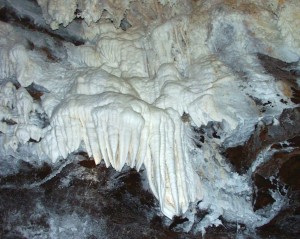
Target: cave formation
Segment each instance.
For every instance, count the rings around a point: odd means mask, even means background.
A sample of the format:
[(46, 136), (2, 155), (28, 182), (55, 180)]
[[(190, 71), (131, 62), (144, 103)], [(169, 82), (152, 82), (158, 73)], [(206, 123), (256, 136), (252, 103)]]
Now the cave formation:
[[(0, 177), (1, 205), (0, 238), (64, 238), (68, 236), (83, 238), (192, 238), (206, 235), (215, 238), (225, 234), (229, 237), (240, 235), (263, 237), (287, 235), (291, 238), (300, 233), (299, 228), (300, 118), (299, 60), (300, 50), (300, 4), (298, 0), (215, 0), (211, 1), (175, 0), (122, 1), (102, 0), (25, 0), (0, 0), (0, 136), (1, 146)], [(34, 213), (28, 215), (26, 207)]]

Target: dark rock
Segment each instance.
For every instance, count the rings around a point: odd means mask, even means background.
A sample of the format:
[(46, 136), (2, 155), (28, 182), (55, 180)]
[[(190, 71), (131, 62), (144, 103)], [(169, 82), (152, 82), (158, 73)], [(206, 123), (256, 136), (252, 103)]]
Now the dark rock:
[(246, 173), (250, 166), (256, 158), (259, 153), (268, 146), (277, 147), (280, 146), (276, 143), (291, 140), (299, 135), (300, 135), (300, 108), (295, 108), (291, 109), (285, 109), (282, 113), (279, 118), (280, 125), (258, 125), (253, 133), (247, 141), (243, 145), (239, 145), (235, 147), (227, 148), (224, 154), (229, 161), (240, 174)]
[(271, 195), (269, 190), (272, 189), (276, 189), (276, 188), (269, 179), (264, 178), (264, 177), (257, 173), (256, 173), (254, 177), (254, 183), (256, 186), (254, 198), (254, 209), (255, 211), (262, 208), (267, 207), (265, 206), (270, 205), (275, 201)]
[(121, 20), (120, 27), (123, 31), (125, 31), (131, 27), (133, 26), (128, 22), (129, 21), (125, 18), (124, 18)]
[[(22, 14), (20, 15), (13, 7), (9, 2), (5, 2), (5, 5), (1, 8), (0, 9), (0, 21), (9, 23), (12, 25), (26, 29), (43, 33), (59, 41), (65, 41), (70, 42), (77, 46), (85, 43), (82, 39), (79, 39), (75, 36), (71, 36), (61, 31), (52, 31), (49, 26), (44, 23), (45, 24), (35, 24), (35, 21), (28, 15)], [(35, 11), (41, 11), (41, 10), (37, 4), (38, 3), (35, 3), (36, 7)]]
[(87, 168), (95, 168), (96, 166), (95, 161), (90, 159), (86, 159), (88, 160), (83, 160), (79, 162), (80, 165)]

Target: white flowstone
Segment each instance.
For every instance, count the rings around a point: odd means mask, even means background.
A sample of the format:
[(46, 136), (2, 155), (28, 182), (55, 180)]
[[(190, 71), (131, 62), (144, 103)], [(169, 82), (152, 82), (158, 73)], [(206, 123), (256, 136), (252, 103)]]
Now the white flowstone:
[[(269, 213), (254, 212), (250, 199), (252, 190), (249, 175), (237, 175), (219, 152), (221, 146), (236, 145), (246, 140), (253, 131), (256, 124), (265, 117), (277, 118), (284, 108), (294, 107), (285, 92), (286, 86), (267, 74), (257, 58), (256, 53), (267, 54), (284, 60), (295, 61), (299, 60), (300, 51), (298, 18), (300, 6), (298, 0), (278, 1), (274, 6), (273, 1), (188, 1), (162, 1), (63, 0), (38, 0), (47, 23), (54, 29), (66, 27), (77, 17), (86, 19), (78, 31), (86, 41), (83, 45), (77, 46), (71, 43), (64, 43), (61, 62), (51, 62), (44, 59), (41, 51), (28, 49), (26, 40), (14, 27), (0, 22), (0, 74), (1, 86), (0, 129), (3, 133), (4, 150), (8, 155), (12, 151), (16, 153), (19, 145), (30, 147), (34, 145), (34, 152), (42, 158), (56, 162), (79, 150), (84, 150), (99, 164), (102, 160), (120, 172), (125, 164), (139, 169), (144, 165), (152, 192), (159, 201), (162, 212), (169, 218), (186, 213), (191, 203), (201, 200), (199, 207), (210, 212), (196, 227), (204, 233), (207, 226), (221, 224), (219, 217), (245, 224), (251, 228), (266, 224), (282, 206), (284, 199), (277, 195), (273, 208)], [(191, 128), (215, 124), (221, 129), (220, 139), (206, 139), (200, 150), (194, 146), (195, 136)], [(44, 93), (39, 102), (35, 102), (25, 88), (32, 85), (40, 86)], [(118, 29), (125, 13), (133, 26), (125, 31)], [(35, 117), (37, 113), (46, 115), (50, 125), (41, 126)], [(257, 100), (263, 103), (269, 102), (273, 105), (262, 112)], [(15, 120), (15, 127), (6, 123), (6, 119)], [(45, 45), (56, 46), (50, 37)], [(11, 83), (13, 79), (21, 85), (18, 89)], [(31, 33), (30, 40), (39, 36)], [(29, 144), (30, 138), (38, 142)], [(141, 9), (148, 9), (145, 13), (141, 14)], [(281, 104), (282, 98), (288, 104)], [(73, 12), (78, 9), (78, 15)]]

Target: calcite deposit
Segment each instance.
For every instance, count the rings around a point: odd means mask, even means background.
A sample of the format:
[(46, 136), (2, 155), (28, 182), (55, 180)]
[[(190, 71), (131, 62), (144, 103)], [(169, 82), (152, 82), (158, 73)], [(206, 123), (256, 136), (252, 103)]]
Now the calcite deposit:
[[(65, 168), (84, 159), (93, 160), (97, 166), (95, 170), (111, 167), (121, 173), (129, 167), (141, 171), (145, 178), (144, 185), (158, 201), (159, 209), (169, 223), (171, 231), (181, 223), (180, 231), (205, 234), (209, 227), (230, 223), (234, 223), (250, 231), (263, 226), (266, 230), (271, 227), (284, 228), (288, 220), (294, 220), (299, 223), (299, 191), (297, 175), (299, 171), (299, 112), (300, 92), (299, 88), (300, 66), (300, 2), (296, 0), (250, 0), (215, 0), (211, 1), (173, 0), (128, 0), (124, 1), (100, 0), (40, 0), (34, 1), (0, 0), (0, 121), (1, 188), (6, 189), (42, 190), (43, 185), (52, 185), (50, 181), (60, 177)], [(24, 185), (7, 180), (17, 173), (22, 173), (23, 161), (40, 171), (45, 165), (52, 170), (35, 182), (24, 181)], [(68, 188), (70, 184), (61, 182), (60, 187)], [(296, 225), (290, 231), (291, 235), (297, 231)]]

